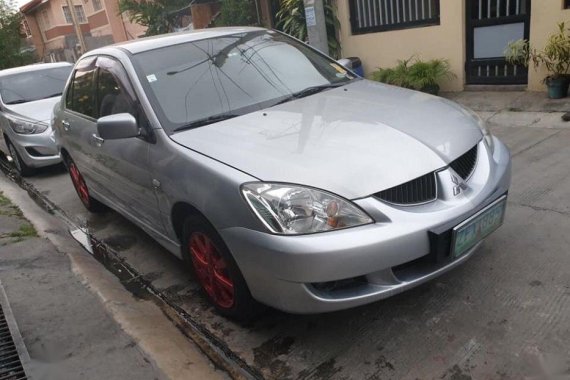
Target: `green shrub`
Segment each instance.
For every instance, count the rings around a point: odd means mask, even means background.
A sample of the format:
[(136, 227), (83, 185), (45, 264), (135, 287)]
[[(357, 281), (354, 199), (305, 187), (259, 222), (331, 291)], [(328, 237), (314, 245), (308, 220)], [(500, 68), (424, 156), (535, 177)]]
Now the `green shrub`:
[(554, 34), (550, 35), (544, 48), (540, 51), (530, 45), (528, 40), (521, 39), (510, 43), (504, 52), (507, 62), (517, 65), (521, 65), (528, 67), (531, 62), (535, 68), (544, 66), (549, 74), (545, 79), (545, 81), (559, 77), (568, 75), (570, 71), (570, 29), (566, 27), (564, 22), (558, 24), (558, 29)]
[(257, 12), (255, 6), (255, 2), (252, 0), (222, 0), (220, 14), (214, 22), (214, 26), (252, 26), (257, 25)]
[(448, 80), (457, 77), (452, 71), (448, 60), (444, 59), (435, 59), (427, 61), (423, 61), (413, 57), (406, 60), (398, 60), (398, 64), (392, 68), (379, 68), (371, 74), (371, 79), (376, 81), (403, 87), (427, 92), (437, 94), (439, 90), (439, 86), (444, 80)]

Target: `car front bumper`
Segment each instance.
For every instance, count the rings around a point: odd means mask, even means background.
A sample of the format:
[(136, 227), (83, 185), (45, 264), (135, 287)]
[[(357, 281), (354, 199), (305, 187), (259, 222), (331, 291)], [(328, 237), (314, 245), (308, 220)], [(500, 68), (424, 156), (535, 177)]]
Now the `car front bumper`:
[(439, 191), (438, 199), (432, 203), (410, 207), (391, 206), (372, 197), (365, 198), (355, 201), (377, 221), (373, 224), (331, 232), (297, 236), (274, 235), (244, 228), (234, 227), (221, 230), (221, 234), (237, 262), (254, 298), (263, 303), (284, 311), (295, 313), (317, 313), (349, 308), (386, 298), (416, 286), (436, 277), (468, 260), (477, 250), (479, 243), (457, 259), (449, 259), (451, 229), (506, 194), (509, 188), (511, 164), (509, 150), (495, 137), (493, 153), (484, 142), (480, 142), (477, 165), (464, 191), (457, 195), (452, 195), (449, 167), (437, 172)]
[(44, 132), (36, 134), (31, 134), (27, 135), (21, 134), (17, 134), (8, 128), (4, 132), (10, 140), (25, 164), (30, 167), (37, 168), (44, 167), (60, 163), (61, 159), (56, 144), (53, 131), (50, 126)]

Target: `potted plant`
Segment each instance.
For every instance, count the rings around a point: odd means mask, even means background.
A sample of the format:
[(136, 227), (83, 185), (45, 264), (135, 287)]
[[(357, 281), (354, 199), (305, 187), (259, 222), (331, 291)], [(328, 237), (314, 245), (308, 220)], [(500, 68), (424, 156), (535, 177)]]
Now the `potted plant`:
[(570, 36), (564, 22), (558, 24), (558, 31), (549, 37), (545, 46), (540, 52), (531, 46), (528, 40), (518, 40), (510, 43), (505, 51), (505, 55), (507, 62), (517, 65), (523, 65), (527, 68), (531, 62), (535, 68), (544, 66), (549, 74), (545, 77), (543, 81), (547, 86), (549, 98), (556, 99), (567, 97), (570, 80), (569, 72), (570, 70)]
[(410, 74), (411, 62), (412, 58), (405, 60), (399, 60), (396, 66), (392, 68), (379, 68), (371, 74), (371, 79), (376, 81), (393, 85), (406, 88), (413, 88), (411, 81)]
[(399, 60), (397, 65), (393, 68), (380, 68), (372, 73), (372, 79), (376, 81), (413, 89), (436, 95), (440, 92), (440, 83), (445, 79), (455, 78), (455, 74), (451, 71), (449, 62), (444, 59), (435, 59), (428, 61), (423, 61), (412, 57), (406, 60)]
[(410, 68), (409, 76), (412, 84), (415, 89), (434, 95), (438, 95), (440, 90), (440, 82), (446, 79), (451, 79), (456, 77), (454, 73), (451, 70), (448, 60), (442, 59), (434, 59), (429, 61), (425, 61), (417, 60)]

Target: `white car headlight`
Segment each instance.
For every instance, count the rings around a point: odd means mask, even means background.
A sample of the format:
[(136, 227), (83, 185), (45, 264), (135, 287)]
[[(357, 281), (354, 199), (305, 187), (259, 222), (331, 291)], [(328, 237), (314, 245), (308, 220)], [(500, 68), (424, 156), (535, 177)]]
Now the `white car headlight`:
[(22, 134), (38, 134), (44, 132), (48, 128), (48, 124), (41, 122), (28, 120), (15, 117), (9, 115), (8, 120), (10, 126), (15, 133)]
[(295, 185), (272, 183), (250, 183), (242, 185), (242, 193), (254, 212), (269, 230), (274, 233), (290, 235), (314, 233), (340, 229), (373, 223), (372, 219), (362, 210), (354, 204), (333, 194), (321, 190)]

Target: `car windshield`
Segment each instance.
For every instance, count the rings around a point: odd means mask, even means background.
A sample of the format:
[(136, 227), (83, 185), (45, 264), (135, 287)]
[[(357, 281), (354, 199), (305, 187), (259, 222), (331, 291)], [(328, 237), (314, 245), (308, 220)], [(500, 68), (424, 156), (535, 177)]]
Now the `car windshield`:
[(63, 90), (73, 66), (67, 66), (38, 70), (28, 71), (6, 76), (0, 78), (0, 95), (4, 104), (16, 104), (29, 102), (56, 96), (60, 96)]
[(340, 85), (351, 80), (355, 77), (334, 61), (316, 52), (304, 44), (282, 34), (271, 31), (256, 31), (222, 36), (165, 47), (136, 54), (134, 59), (139, 72), (139, 76), (144, 85), (164, 128), (169, 133), (184, 129), (197, 127), (232, 117), (241, 115)]

